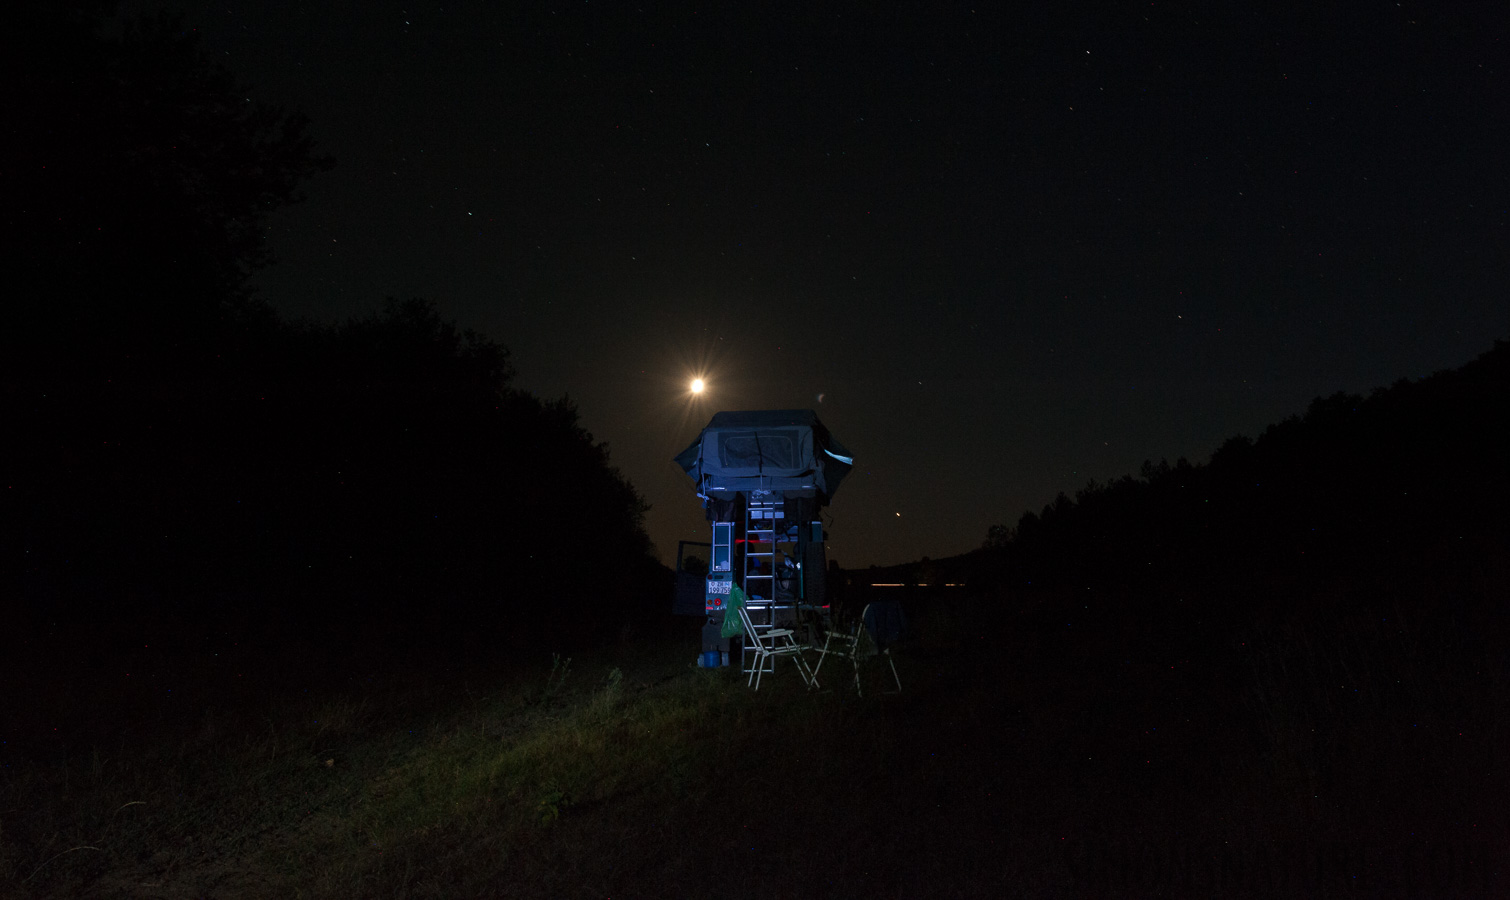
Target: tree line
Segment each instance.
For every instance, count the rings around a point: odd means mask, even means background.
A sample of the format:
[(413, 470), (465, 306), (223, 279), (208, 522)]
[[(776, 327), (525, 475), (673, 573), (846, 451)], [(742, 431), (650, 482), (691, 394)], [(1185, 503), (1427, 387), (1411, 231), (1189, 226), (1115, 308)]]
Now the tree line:
[[(1340, 393), (1313, 401), (1306, 412), (1270, 426), (1256, 438), (1232, 437), (1204, 463), (1145, 463), (1139, 475), (1087, 486), (991, 531), (968, 561), (971, 583), (1044, 644), (1090, 666), (1201, 660), (1203, 677), (1231, 688), (1223, 696), (1240, 705), (1258, 695), (1255, 679), (1305, 698), (1319, 685), (1367, 683), (1377, 697), (1395, 695), (1413, 685), (1447, 684), (1476, 697), (1486, 659), (1501, 658), (1510, 629), (1502, 601), (1510, 584), (1510, 484), (1505, 461), (1510, 429), (1510, 342), (1497, 340), (1492, 349), (1460, 368), (1376, 389), (1366, 396)], [(1409, 700), (1416, 709), (1440, 705), (1441, 691)]]
[(170, 17), (129, 22), (111, 17), (109, 3), (28, 4), (3, 42), (20, 75), (4, 84), (10, 129), (0, 173), (12, 205), (3, 223), (9, 277), (0, 361), (0, 412), (6, 423), (0, 525), (0, 571), (11, 640), (27, 646), (107, 649), (144, 638), (195, 646), (210, 642), (317, 643), (328, 648), (489, 645), (604, 632), (664, 605), (668, 576), (651, 555), (641, 497), (611, 462), (607, 447), (583, 429), (570, 399), (543, 400), (511, 387), (514, 374), (504, 345), (443, 320), (431, 302), (408, 298), (342, 324), (288, 323), (248, 290), (249, 275), (270, 262), (263, 238), (267, 213), (299, 200), (299, 185), (334, 164), (320, 154), (301, 114), (257, 102)]
[(984, 546), (998, 583), (1016, 587), (1065, 585), (1114, 588), (1138, 595), (1238, 585), (1266, 594), (1288, 582), (1314, 583), (1349, 573), (1388, 571), (1443, 546), (1505, 534), (1504, 505), (1510, 494), (1504, 455), (1510, 431), (1510, 342), (1497, 341), (1493, 348), (1462, 368), (1377, 389), (1367, 396), (1340, 393), (1313, 401), (1306, 412), (1268, 427), (1256, 440), (1239, 435), (1224, 442), (1205, 464), (1145, 462), (1139, 475), (1085, 486), (1071, 498), (1062, 494), (1039, 512), (1025, 512), (1014, 525), (991, 527)]

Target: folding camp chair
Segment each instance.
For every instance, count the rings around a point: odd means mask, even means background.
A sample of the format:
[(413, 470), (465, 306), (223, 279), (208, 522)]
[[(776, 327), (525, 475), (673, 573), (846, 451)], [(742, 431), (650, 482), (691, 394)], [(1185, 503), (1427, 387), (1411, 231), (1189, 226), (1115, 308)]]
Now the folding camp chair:
[(900, 639), (906, 626), (899, 603), (895, 601), (875, 601), (865, 607), (859, 619), (848, 629), (834, 628), (827, 632), (817, 665), (813, 671), (815, 679), (828, 655), (834, 655), (846, 658), (852, 663), (857, 696), (863, 696), (860, 675), (860, 659), (875, 656), (884, 656), (891, 670), (898, 693), (903, 689), (890, 651), (893, 644)]
[(775, 658), (785, 656), (792, 657), (805, 683), (811, 690), (818, 687), (817, 678), (802, 654), (810, 647), (795, 640), (795, 631), (785, 628), (757, 628), (751, 621), (748, 604), (731, 602), (730, 606), (736, 609), (744, 631), (747, 649), (754, 652), (753, 666), (749, 672), (748, 685), (752, 682), (755, 689), (759, 689), (760, 681), (768, 660), (773, 671)]

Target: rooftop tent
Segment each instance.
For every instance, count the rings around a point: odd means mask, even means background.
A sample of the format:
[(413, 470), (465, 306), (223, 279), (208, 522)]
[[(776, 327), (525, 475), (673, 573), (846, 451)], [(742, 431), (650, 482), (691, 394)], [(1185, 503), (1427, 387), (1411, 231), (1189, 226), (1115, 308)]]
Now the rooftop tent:
[(693, 444), (676, 456), (675, 460), (696, 483), (699, 495), (728, 499), (739, 493), (754, 490), (781, 491), (789, 495), (819, 497), (821, 504), (829, 501), (852, 465), (851, 455), (827, 430), (812, 410), (754, 410), (717, 412)]

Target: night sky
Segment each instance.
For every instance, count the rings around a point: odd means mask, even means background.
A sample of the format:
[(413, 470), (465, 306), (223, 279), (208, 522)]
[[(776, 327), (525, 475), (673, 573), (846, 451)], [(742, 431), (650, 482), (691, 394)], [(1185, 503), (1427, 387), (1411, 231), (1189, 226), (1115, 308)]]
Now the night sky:
[[(258, 100), (300, 108), (337, 168), (307, 184), (307, 202), (272, 216), (269, 242), (280, 262), (256, 278), (263, 297), (288, 316), (327, 321), (371, 313), (389, 296), (432, 298), (444, 316), (508, 346), (522, 387), (547, 398), (566, 394), (652, 508), (646, 524), (664, 559), (708, 533), (689, 481), (671, 461), (717, 409), (812, 407), (858, 460), (832, 506), (830, 556), (851, 567), (952, 555), (980, 545), (988, 529), (1088, 483), (1136, 472), (1145, 459), (1205, 459), (1224, 439), (1302, 412), (1313, 397), (1371, 388), (1461, 365), (1510, 334), (1509, 6), (1417, 3), (1259, 4), (1100, 3), (1069, 12), (1060, 5), (675, 3), (224, 2), (174, 5)], [(710, 382), (704, 399), (687, 394), (695, 374)]]

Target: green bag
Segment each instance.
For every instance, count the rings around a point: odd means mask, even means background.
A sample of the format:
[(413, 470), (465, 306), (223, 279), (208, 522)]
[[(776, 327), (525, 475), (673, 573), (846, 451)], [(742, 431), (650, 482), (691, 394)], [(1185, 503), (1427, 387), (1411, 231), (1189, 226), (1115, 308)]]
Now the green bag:
[(748, 599), (746, 595), (737, 584), (733, 584), (730, 589), (720, 633), (722, 638), (742, 637), (744, 633), (743, 625), (739, 615), (739, 609), (745, 605)]

